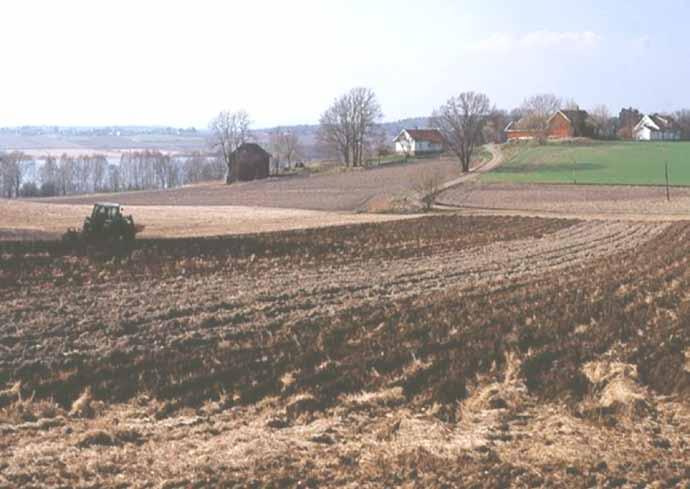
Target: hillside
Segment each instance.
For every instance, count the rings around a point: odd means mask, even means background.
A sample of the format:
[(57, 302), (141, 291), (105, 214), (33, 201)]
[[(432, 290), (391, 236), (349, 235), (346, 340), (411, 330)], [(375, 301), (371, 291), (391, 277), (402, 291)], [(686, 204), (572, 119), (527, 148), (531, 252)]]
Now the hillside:
[(408, 193), (424, 173), (437, 171), (448, 180), (458, 176), (461, 171), (456, 159), (444, 158), (427, 159), (365, 169), (335, 170), (329, 173), (300, 175), (285, 177), (274, 177), (264, 180), (235, 183), (229, 186), (219, 182), (158, 191), (143, 191), (96, 195), (74, 196), (36, 200), (42, 202), (70, 204), (91, 204), (101, 200), (115, 201), (127, 205), (172, 205), (203, 206), (226, 205), (254, 206), (335, 211), (347, 211), (378, 210), (368, 205), (382, 203)]

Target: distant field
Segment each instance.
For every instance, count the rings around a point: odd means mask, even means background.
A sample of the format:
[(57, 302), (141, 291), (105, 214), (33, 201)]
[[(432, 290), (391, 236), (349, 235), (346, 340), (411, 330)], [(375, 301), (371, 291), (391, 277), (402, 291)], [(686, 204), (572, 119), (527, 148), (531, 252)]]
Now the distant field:
[(489, 182), (537, 183), (565, 183), (663, 185), (665, 181), (665, 162), (669, 164), (670, 181), (671, 185), (690, 185), (690, 142), (645, 143), (641, 142), (602, 142), (587, 144), (565, 144), (557, 143), (540, 146), (525, 147), (518, 151), (496, 170), (482, 177), (482, 181)]
[[(409, 216), (396, 215), (339, 213), (308, 210), (239, 206), (142, 205), (125, 207), (125, 213), (133, 215), (136, 222), (145, 226), (141, 238), (171, 238), (247, 234), (373, 222), (401, 219)], [(84, 218), (92, 211), (90, 205), (64, 205), (0, 199), (0, 241), (11, 240), (59, 239), (68, 227), (81, 227)]]
[(409, 192), (422, 174), (429, 170), (439, 171), (448, 181), (462, 174), (456, 159), (444, 157), (431, 159), (413, 160), (406, 164), (390, 164), (368, 169), (345, 171), (334, 170), (312, 175), (299, 175), (287, 177), (275, 177), (264, 180), (236, 183), (230, 186), (217, 182), (166, 190), (126, 192), (106, 195), (87, 195), (39, 200), (45, 202), (65, 204), (90, 204), (103, 200), (114, 201), (128, 206), (165, 205), (206, 206), (245, 206), (330, 211), (382, 211), (391, 209), (390, 201)]

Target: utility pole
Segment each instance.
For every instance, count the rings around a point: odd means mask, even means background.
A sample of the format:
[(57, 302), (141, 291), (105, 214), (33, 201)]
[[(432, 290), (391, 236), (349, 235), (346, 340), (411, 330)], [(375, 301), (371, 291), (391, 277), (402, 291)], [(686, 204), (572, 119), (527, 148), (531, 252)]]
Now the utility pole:
[(572, 173), (573, 182), (576, 186), (577, 183), (576, 178), (576, 159), (573, 158), (573, 162)]
[(665, 166), (665, 170), (666, 190), (666, 197), (668, 202), (670, 202), (670, 197), (669, 180), (668, 161), (666, 161)]

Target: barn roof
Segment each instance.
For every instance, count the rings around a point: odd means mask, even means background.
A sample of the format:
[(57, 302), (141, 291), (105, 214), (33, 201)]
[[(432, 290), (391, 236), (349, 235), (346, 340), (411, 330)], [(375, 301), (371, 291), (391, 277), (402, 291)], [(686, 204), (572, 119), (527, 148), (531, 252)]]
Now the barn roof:
[(271, 156), (270, 154), (259, 145), (255, 143), (244, 143), (238, 147), (235, 151), (236, 152), (244, 152), (242, 151), (256, 152)]

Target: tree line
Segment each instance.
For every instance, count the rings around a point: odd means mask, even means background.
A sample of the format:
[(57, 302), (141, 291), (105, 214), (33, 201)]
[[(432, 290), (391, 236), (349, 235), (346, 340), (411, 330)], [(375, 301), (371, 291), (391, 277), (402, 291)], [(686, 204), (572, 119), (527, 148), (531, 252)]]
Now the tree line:
[(0, 189), (4, 198), (62, 196), (78, 194), (173, 188), (182, 185), (220, 179), (224, 173), (224, 166), (215, 155), (196, 152), (184, 156), (165, 154), (155, 150), (145, 150), (122, 153), (119, 163), (111, 163), (103, 154), (79, 155), (75, 156), (64, 154), (58, 158), (51, 156), (42, 157), (42, 164), (22, 152), (0, 153)]

